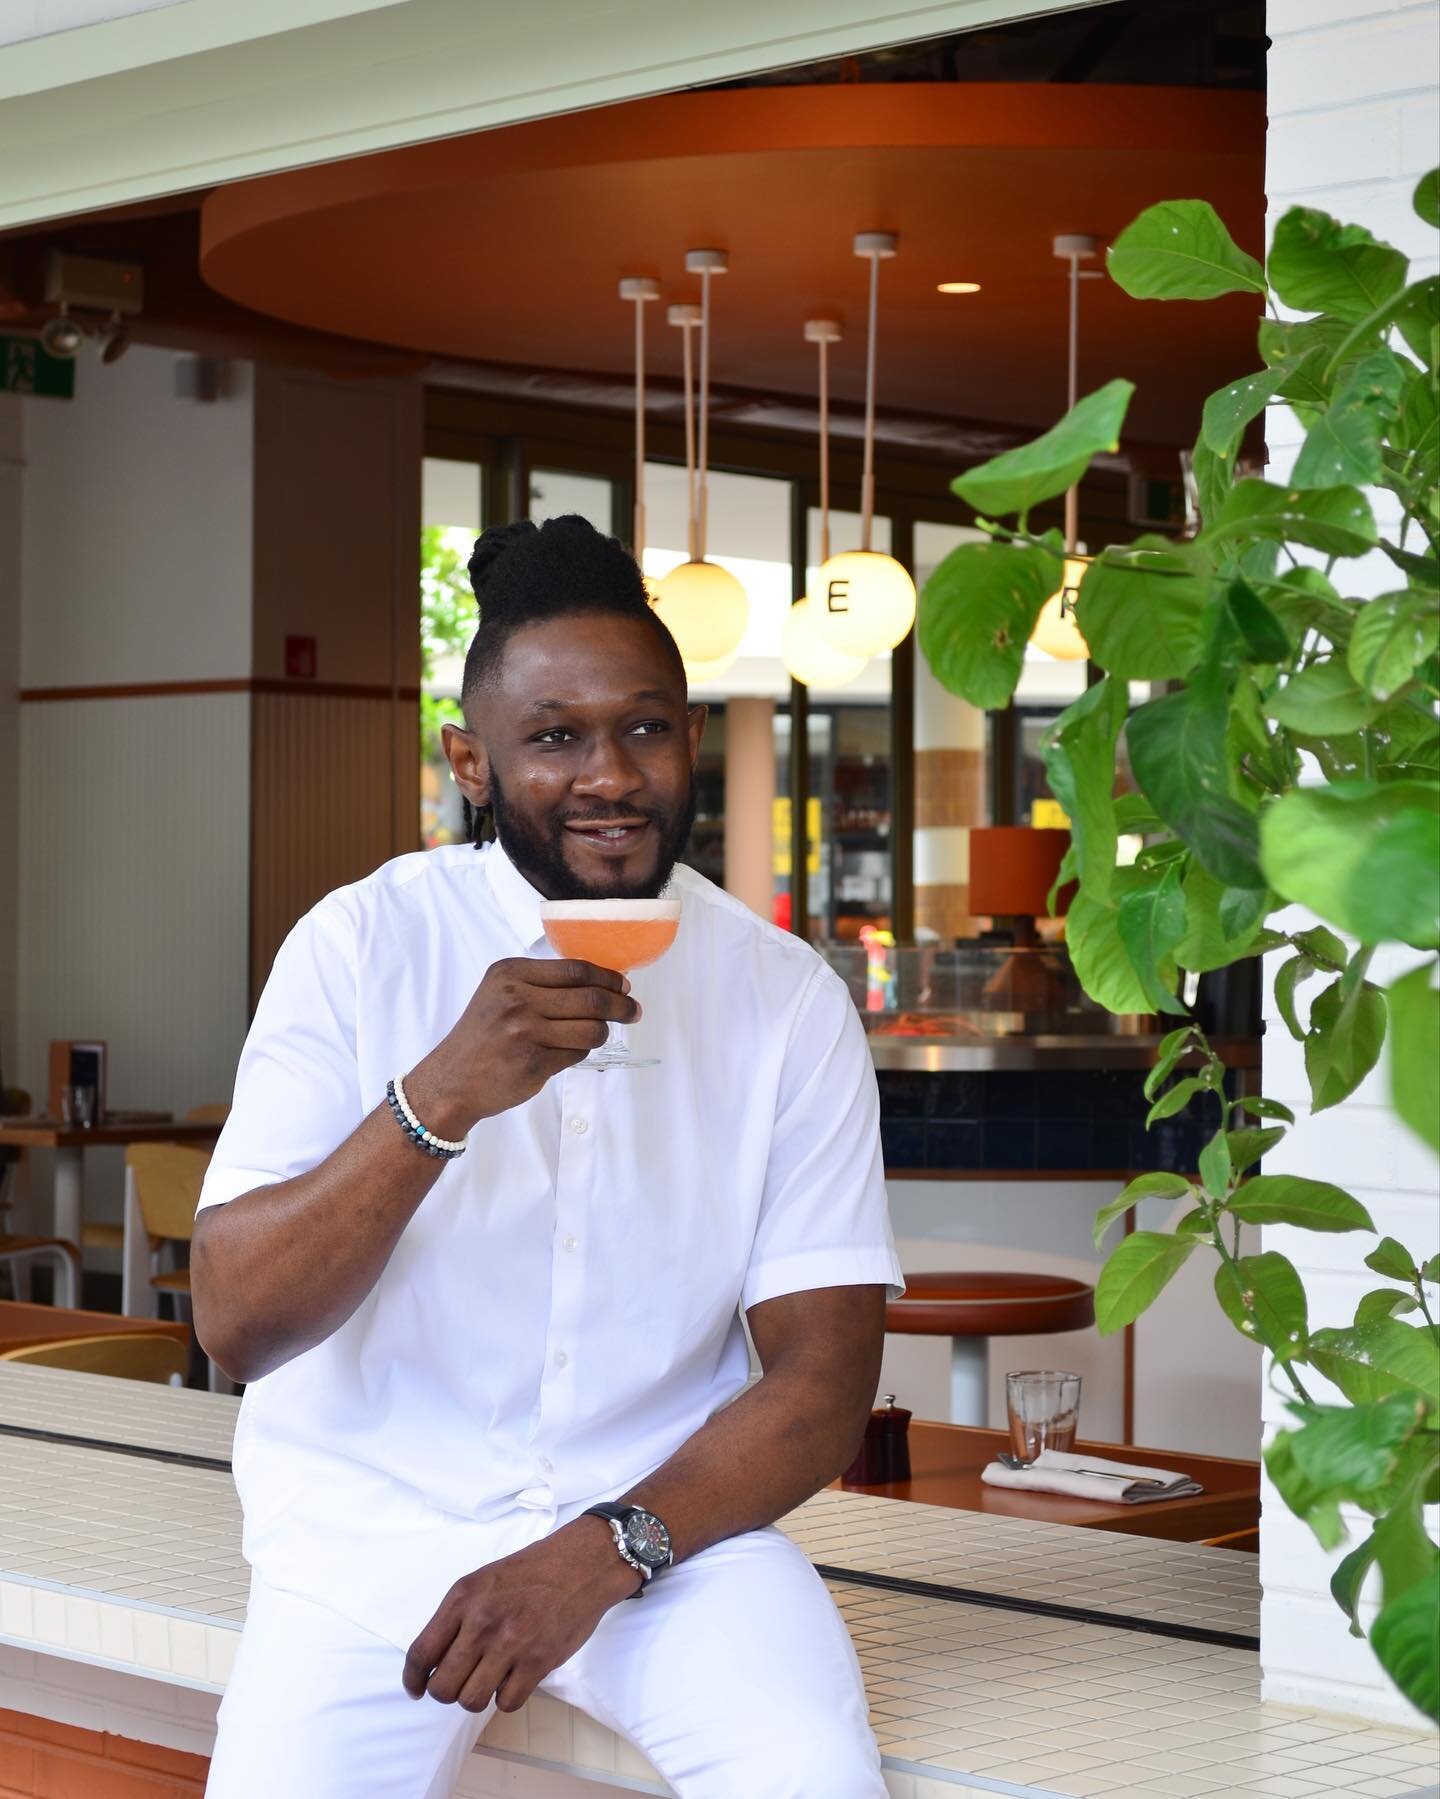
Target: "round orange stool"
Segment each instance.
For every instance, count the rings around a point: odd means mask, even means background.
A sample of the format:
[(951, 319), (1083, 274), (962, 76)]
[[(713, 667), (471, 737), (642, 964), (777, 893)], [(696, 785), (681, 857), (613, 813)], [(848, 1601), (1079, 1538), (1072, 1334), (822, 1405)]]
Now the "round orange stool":
[(1051, 1334), (1087, 1328), (1094, 1323), (1094, 1288), (1072, 1277), (1001, 1272), (954, 1273), (933, 1272), (906, 1275), (906, 1296), (887, 1303), (885, 1326), (887, 1333), (949, 1336), (951, 1340), (951, 1422), (984, 1426), (987, 1422), (988, 1342), (994, 1336)]

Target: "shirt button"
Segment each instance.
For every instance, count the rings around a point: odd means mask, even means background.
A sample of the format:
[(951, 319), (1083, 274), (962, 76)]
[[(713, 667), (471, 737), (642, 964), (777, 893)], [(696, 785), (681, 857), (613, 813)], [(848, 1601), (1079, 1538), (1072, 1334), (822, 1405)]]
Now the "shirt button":
[(588, 1122), (585, 1118), (577, 1116), (569, 1119), (569, 1127), (574, 1134), (581, 1135), (585, 1134), (589, 1128)]
[(554, 1463), (547, 1457), (543, 1456), (539, 1458), (539, 1466), (542, 1472), (548, 1476), (554, 1473)]
[(573, 1235), (567, 1235), (563, 1241), (563, 1247), (568, 1252), (574, 1252), (578, 1246), (578, 1239)]
[(569, 1358), (566, 1352), (562, 1350), (557, 1350), (554, 1355), (553, 1360), (555, 1367), (563, 1369), (568, 1364)]

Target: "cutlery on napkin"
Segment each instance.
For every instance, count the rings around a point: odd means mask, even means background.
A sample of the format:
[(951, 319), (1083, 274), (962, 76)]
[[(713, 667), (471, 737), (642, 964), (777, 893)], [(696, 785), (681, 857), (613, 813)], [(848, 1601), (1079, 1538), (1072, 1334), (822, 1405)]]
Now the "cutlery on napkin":
[(994, 1461), (985, 1467), (980, 1478), (987, 1484), (1023, 1491), (1052, 1492), (1109, 1503), (1135, 1504), (1197, 1495), (1204, 1491), (1202, 1485), (1186, 1475), (1170, 1470), (1113, 1461), (1094, 1456), (1046, 1449), (1029, 1466), (1006, 1466)]

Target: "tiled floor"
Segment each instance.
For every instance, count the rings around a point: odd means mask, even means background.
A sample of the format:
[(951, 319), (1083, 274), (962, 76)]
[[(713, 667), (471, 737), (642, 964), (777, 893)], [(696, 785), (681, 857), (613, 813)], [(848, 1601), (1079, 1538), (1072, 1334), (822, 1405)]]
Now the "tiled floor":
[[(1437, 1779), (1436, 1738), (1259, 1704), (1255, 1653), (831, 1582), (863, 1667), (892, 1799), (963, 1799), (966, 1794), (1018, 1793), (1068, 1799), (1310, 1799), (1329, 1794), (1388, 1799), (1422, 1792)], [(0, 1436), (0, 1637), (218, 1688), (245, 1604), (237, 1502), (226, 1474)], [(950, 1511), (853, 1494), (824, 1492), (783, 1523), (816, 1562), (1253, 1634), (1258, 1601), (1255, 1558), (1185, 1545)], [(224, 1458), (228, 1451), (235, 1401), (0, 1364), (0, 1421)], [(664, 1788), (630, 1747), (569, 1709), (545, 1699), (491, 1726), (485, 1742), (511, 1756), (622, 1777), (653, 1793)]]

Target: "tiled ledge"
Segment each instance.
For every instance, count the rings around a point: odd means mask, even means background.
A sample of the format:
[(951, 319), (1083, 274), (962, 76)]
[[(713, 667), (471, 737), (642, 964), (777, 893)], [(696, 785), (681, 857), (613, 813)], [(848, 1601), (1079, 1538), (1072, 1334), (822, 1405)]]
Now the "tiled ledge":
[[(836, 1582), (830, 1586), (861, 1658), (891, 1799), (956, 1799), (1001, 1793), (1035, 1799), (1315, 1799), (1328, 1794), (1394, 1799), (1422, 1792), (1436, 1765), (1434, 1736), (1260, 1704), (1254, 1652)], [(107, 1729), (193, 1751), (227, 1675), (243, 1614), (247, 1574), (239, 1554), (239, 1509), (227, 1474), (11, 1437), (0, 1439), (0, 1643), (0, 1706), (82, 1724), (104, 1709)], [(1257, 1602), (1254, 1559), (1193, 1545), (1037, 1524), (826, 1491), (784, 1522), (814, 1562), (1252, 1634)], [(458, 1799), (534, 1793), (535, 1799), (668, 1789), (632, 1746), (543, 1694), (517, 1715), (491, 1721)], [(0, 1420), (205, 1454), (226, 1454), (235, 1401), (184, 1393), (173, 1412), (157, 1390), (45, 1370), (0, 1368)], [(173, 1741), (160, 1720), (184, 1701)]]

